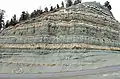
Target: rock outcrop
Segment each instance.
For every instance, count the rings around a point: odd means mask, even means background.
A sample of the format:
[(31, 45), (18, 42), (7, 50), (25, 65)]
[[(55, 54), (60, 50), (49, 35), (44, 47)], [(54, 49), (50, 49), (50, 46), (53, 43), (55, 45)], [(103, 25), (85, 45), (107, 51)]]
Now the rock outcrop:
[[(36, 18), (28, 20), (24, 22), (17, 24), (16, 26), (10, 27), (2, 31), (0, 38), (0, 44), (2, 44), (1, 46), (0, 47), (3, 45), (3, 48), (8, 46), (8, 47), (15, 47), (18, 45), (16, 44), (21, 44), (25, 47), (27, 46), (24, 44), (34, 44), (34, 45), (43, 43), (47, 45), (48, 44), (62, 44), (83, 43), (88, 44), (101, 46), (120, 47), (120, 41), (119, 37), (120, 37), (119, 33), (120, 28), (120, 24), (114, 17), (111, 11), (106, 8), (99, 3), (95, 2), (84, 2), (86, 3), (81, 3), (67, 8), (61, 9), (60, 10), (60, 11), (55, 12), (51, 12), (47, 14), (44, 15), (44, 14)], [(9, 45), (5, 46), (3, 44), (7, 44)], [(13, 46), (9, 46), (10, 43)], [(38, 47), (36, 48), (42, 48), (40, 47), (42, 46)]]
[[(115, 60), (119, 60), (120, 57), (118, 55), (108, 54), (111, 53), (118, 53), (118, 51), (110, 51), (113, 50), (120, 50), (120, 24), (114, 17), (111, 11), (106, 8), (99, 3), (95, 2), (84, 2), (86, 3), (82, 3), (66, 8), (60, 9), (59, 11), (55, 12), (51, 12), (43, 14), (40, 16), (20, 23), (15, 26), (12, 26), (4, 30), (0, 33), (0, 53), (1, 51), (0, 58), (4, 57), (3, 58), (5, 59), (0, 59), (0, 62), (5, 63), (3, 69), (1, 69), (0, 73), (36, 73), (53, 72), (57, 72), (66, 71), (68, 70), (63, 67), (70, 67), (67, 69), (75, 70), (76, 67), (78, 71), (81, 68), (85, 69), (89, 69), (98, 67), (102, 67), (115, 64), (116, 65), (120, 64), (115, 62), (117, 61)], [(56, 66), (60, 67), (62, 69), (53, 69), (53, 67), (57, 68)], [(5, 56), (10, 54), (10, 58)], [(46, 68), (46, 66), (50, 66), (50, 68)], [(104, 64), (106, 62), (110, 64)], [(95, 49), (96, 50), (91, 50), (91, 49)], [(113, 58), (112, 60), (111, 58), (112, 56)], [(85, 58), (89, 58), (87, 59), (89, 60), (85, 59)], [(103, 64), (100, 63), (104, 62)]]

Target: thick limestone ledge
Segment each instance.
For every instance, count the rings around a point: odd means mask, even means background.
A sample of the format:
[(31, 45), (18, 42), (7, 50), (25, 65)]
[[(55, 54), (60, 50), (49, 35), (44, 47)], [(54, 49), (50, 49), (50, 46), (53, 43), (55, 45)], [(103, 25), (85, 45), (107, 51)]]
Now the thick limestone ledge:
[(0, 44), (0, 48), (13, 48), (11, 49), (15, 48), (19, 48), (22, 49), (20, 48), (25, 49), (27, 48), (28, 49), (91, 49), (104, 50), (113, 50), (120, 51), (120, 47), (114, 47), (102, 46), (87, 44), (81, 43), (77, 44), (79, 43), (75, 43), (71, 44)]

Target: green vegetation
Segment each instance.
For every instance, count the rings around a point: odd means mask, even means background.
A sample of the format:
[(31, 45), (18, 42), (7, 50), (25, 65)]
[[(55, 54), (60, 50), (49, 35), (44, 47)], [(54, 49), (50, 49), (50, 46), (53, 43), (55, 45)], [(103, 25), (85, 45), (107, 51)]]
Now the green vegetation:
[(24, 11), (23, 11), (20, 17), (19, 21), (23, 21), (29, 19), (29, 13)]
[(55, 10), (53, 8), (53, 6), (51, 6), (50, 11), (51, 11)]
[(67, 0), (66, 7), (68, 7), (72, 6), (73, 3), (72, 0)]
[(4, 15), (5, 11), (0, 9), (0, 30), (3, 26), (4, 28)]
[[(28, 20), (32, 18), (34, 18), (40, 16), (45, 13), (55, 12), (60, 10), (60, 9), (65, 7), (64, 5), (66, 5), (66, 7), (69, 7), (73, 5), (75, 5), (81, 3), (81, 0), (74, 0), (76, 1), (70, 0), (66, 0), (66, 2), (65, 4), (62, 0), (61, 5), (61, 7), (58, 3), (56, 6), (57, 7), (51, 6), (49, 11), (47, 6), (46, 8), (45, 6), (44, 11), (40, 9), (35, 10), (31, 13), (29, 13), (26, 11), (22, 11), (21, 15), (18, 21), (16, 18), (17, 17), (15, 13), (12, 18), (10, 19), (12, 20), (7, 20), (4, 24), (4, 15), (5, 11), (4, 10), (0, 10), (0, 29), (3, 28), (8, 28), (10, 26), (15, 26), (16, 24), (26, 20)], [(107, 0), (104, 5), (104, 6), (110, 10), (112, 9), (112, 8), (109, 2)]]
[(81, 3), (81, 0), (75, 0), (74, 3), (74, 5)]
[(112, 8), (109, 1), (106, 1), (104, 4), (104, 6), (108, 8), (110, 11)]
[[(43, 14), (43, 13), (48, 13), (49, 11), (56, 12), (56, 11), (59, 11), (60, 7), (59, 4), (56, 5), (56, 8), (53, 8), (53, 6), (50, 7), (50, 10), (48, 10), (48, 7), (45, 7), (44, 11), (40, 9), (34, 10), (32, 13), (29, 14), (28, 12), (25, 11), (22, 11), (20, 18), (19, 18), (19, 20), (16, 19), (17, 16), (16, 16), (16, 14), (13, 15), (13, 17), (9, 20), (6, 21), (6, 23), (4, 23), (4, 13), (6, 12), (3, 10), (0, 9), (0, 29), (3, 28), (5, 29), (5, 28), (8, 28), (9, 26), (15, 26), (17, 23), (20, 23), (20, 22), (30, 19), (30, 18), (34, 18), (40, 16), (41, 14)], [(63, 8), (64, 7), (64, 2), (63, 1), (61, 2), (61, 8)], [(71, 0), (70, 1), (68, 1), (69, 6), (73, 4), (71, 4), (72, 1)], [(71, 1), (71, 2), (70, 1)]]

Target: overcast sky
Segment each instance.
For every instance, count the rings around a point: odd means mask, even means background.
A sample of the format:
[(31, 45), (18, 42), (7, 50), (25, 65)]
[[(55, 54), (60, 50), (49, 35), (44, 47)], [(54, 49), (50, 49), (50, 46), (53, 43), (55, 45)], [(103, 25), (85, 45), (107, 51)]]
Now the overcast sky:
[[(28, 11), (30, 13), (34, 10), (41, 8), (40, 7), (40, 5), (43, 10), (45, 6), (46, 8), (46, 6), (49, 7), (52, 5), (52, 6), (56, 6), (56, 4), (57, 4), (61, 5), (61, 1), (66, 1), (64, 0), (1, 0), (0, 9), (2, 9), (6, 11), (5, 17), (7, 18), (5, 19), (10, 19), (14, 14), (18, 15), (16, 16), (19, 17), (22, 11)], [(108, 0), (112, 6), (112, 11), (117, 20), (119, 20), (120, 22), (120, 8), (119, 10), (120, 6), (119, 2), (120, 2), (119, 0)], [(97, 0), (95, 1), (102, 3), (100, 4), (105, 4), (103, 3), (107, 0)], [(96, 0), (84, 0), (81, 2), (87, 2), (94, 1)]]

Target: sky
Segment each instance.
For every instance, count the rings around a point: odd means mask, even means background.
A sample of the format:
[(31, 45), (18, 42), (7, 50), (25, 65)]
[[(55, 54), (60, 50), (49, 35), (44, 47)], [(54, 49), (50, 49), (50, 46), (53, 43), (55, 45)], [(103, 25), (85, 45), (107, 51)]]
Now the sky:
[[(64, 1), (65, 3), (65, 0), (1, 0), (2, 5), (1, 3), (0, 5), (0, 9), (5, 10), (6, 11), (5, 16), (5, 20), (9, 19), (15, 14), (18, 16), (16, 17), (20, 17), (21, 12), (24, 11), (28, 11), (30, 13), (34, 10), (39, 9), (40, 9), (40, 8), (44, 10), (44, 7), (50, 7), (52, 4), (52, 6), (56, 6), (56, 4), (62, 5), (61, 4), (61, 2)], [(112, 11), (116, 19), (120, 22), (120, 14), (119, 16), (120, 12), (120, 8), (119, 10), (120, 6), (120, 3), (119, 5), (120, 1), (120, 0), (108, 0), (110, 3), (112, 7)], [(82, 0), (82, 2), (87, 2), (94, 1), (99, 2), (103, 5), (106, 0)]]

